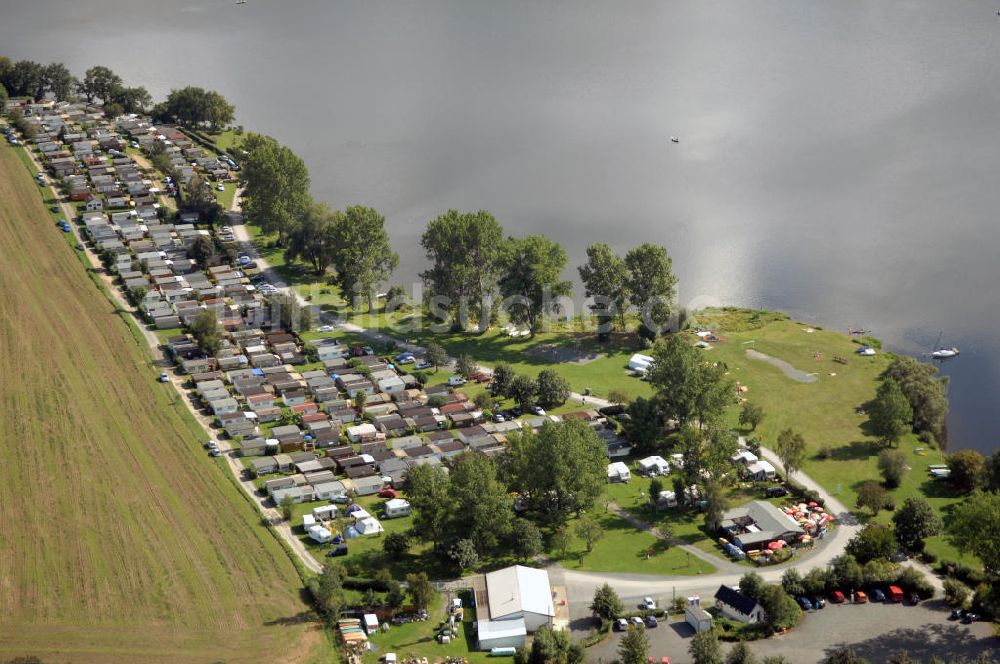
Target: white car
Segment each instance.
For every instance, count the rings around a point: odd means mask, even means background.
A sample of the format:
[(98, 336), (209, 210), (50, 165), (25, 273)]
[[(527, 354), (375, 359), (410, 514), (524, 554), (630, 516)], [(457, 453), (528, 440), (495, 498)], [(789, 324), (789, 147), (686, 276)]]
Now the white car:
[(226, 234), (230, 234), (232, 233), (232, 229), (229, 225), (225, 225), (220, 227), (220, 232)]
[(332, 332), (335, 328), (331, 325), (323, 325), (316, 329), (320, 332)]
[(252, 262), (252, 260), (249, 256), (245, 255), (241, 255), (237, 258), (237, 262), (241, 265), (246, 265)]
[(225, 191), (225, 187), (221, 184), (219, 184), (216, 186), (216, 190), (221, 192), (224, 191)]
[(656, 602), (650, 597), (645, 597), (642, 602), (641, 607), (643, 610), (647, 610), (651, 611), (656, 610)]
[(466, 384), (466, 379), (460, 376), (455, 375), (448, 378), (447, 384), (450, 386), (460, 386)]

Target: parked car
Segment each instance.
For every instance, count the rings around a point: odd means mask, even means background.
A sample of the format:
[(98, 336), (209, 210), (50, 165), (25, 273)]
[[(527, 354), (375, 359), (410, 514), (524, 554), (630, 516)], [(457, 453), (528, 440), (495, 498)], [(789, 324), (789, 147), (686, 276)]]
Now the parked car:
[(628, 627), (628, 621), (624, 618), (618, 618), (614, 623), (614, 628), (618, 631), (626, 631)]
[(215, 440), (211, 439), (204, 443), (204, 448), (209, 449), (217, 448), (217, 443)]
[(951, 611), (949, 619), (956, 620), (965, 618), (966, 612), (964, 609), (959, 608)]
[(826, 604), (826, 600), (819, 596), (809, 598), (816, 609), (823, 609)]
[(502, 412), (498, 412), (493, 415), (493, 421), (497, 423), (501, 423), (506, 421), (506, 419), (503, 413)]
[[(231, 226), (225, 225), (220, 227), (220, 232), (225, 233), (232, 233), (232, 229)], [(168, 180), (169, 182), (169, 177)]]
[(348, 553), (348, 545), (338, 545), (331, 549), (327, 556), (332, 557), (346, 556)]
[(903, 602), (903, 593), (902, 589), (894, 585), (888, 586), (888, 594), (893, 602)]
[(877, 588), (873, 588), (870, 593), (871, 599), (874, 602), (884, 602), (886, 598), (884, 593), (881, 589)]
[(237, 263), (241, 264), (239, 265), (244, 265), (249, 263), (253, 261), (252, 260), (248, 255), (240, 255), (237, 259)]
[(213, 457), (217, 457), (221, 456), (221, 452), (218, 448), (209, 450), (209, 456)]
[(964, 624), (971, 624), (979, 619), (979, 615), (969, 612), (961, 618), (961, 622)]
[(644, 623), (642, 618), (638, 616), (632, 616), (629, 620), (630, 623), (639, 627), (643, 627)]
[(320, 332), (332, 332), (335, 328), (331, 325), (323, 325), (316, 329)]
[(802, 609), (806, 611), (814, 609), (812, 603), (807, 597), (803, 596), (798, 596), (796, 599)]
[(57, 213), (59, 212), (59, 208), (57, 205), (54, 205), (50, 206), (50, 211), (53, 213)]
[(159, 382), (164, 383), (169, 382), (169, 377), (167, 373), (165, 372), (161, 372), (158, 378)]
[(838, 590), (833, 590), (830, 596), (830, 601), (833, 603), (840, 604), (846, 602), (845, 597), (843, 593)]
[(638, 607), (644, 611), (656, 611), (656, 603), (652, 597), (644, 597), (641, 604)]
[(85, 250), (85, 246), (81, 243), (77, 243), (75, 246), (75, 249), (79, 251), (83, 251)]
[(394, 489), (388, 487), (384, 488), (378, 492), (378, 497), (383, 498), (387, 498), (391, 499), (393, 498), (397, 498), (398, 494)]
[(425, 360), (421, 360), (415, 367), (416, 370), (423, 370), (430, 369), (433, 365), (429, 362)]
[(866, 593), (862, 591), (857, 591), (854, 595), (854, 603), (858, 604), (868, 603), (868, 597)]
[(447, 384), (450, 386), (459, 386), (464, 385), (467, 381), (462, 376), (453, 375), (448, 378)]
[(647, 628), (653, 628), (657, 627), (658, 623), (657, 618), (653, 615), (649, 615), (645, 617), (645, 624)]
[(772, 487), (767, 487), (764, 492), (765, 497), (770, 498), (778, 497), (782, 497), (788, 495), (788, 491), (786, 487), (782, 486), (774, 486)]
[(218, 184), (217, 186), (216, 184), (216, 190), (221, 192), (226, 190), (225, 189), (225, 188), (222, 184)]
[(546, 415), (546, 411), (541, 407), (536, 405), (531, 408), (531, 410), (535, 415), (540, 416), (544, 416)]
[(375, 353), (374, 349), (370, 346), (364, 346), (363, 348), (362, 346), (362, 351), (365, 356), (371, 356), (375, 355)]
[(918, 594), (914, 592), (912, 592), (909, 596), (909, 600), (912, 605), (916, 605), (920, 603), (920, 598)]

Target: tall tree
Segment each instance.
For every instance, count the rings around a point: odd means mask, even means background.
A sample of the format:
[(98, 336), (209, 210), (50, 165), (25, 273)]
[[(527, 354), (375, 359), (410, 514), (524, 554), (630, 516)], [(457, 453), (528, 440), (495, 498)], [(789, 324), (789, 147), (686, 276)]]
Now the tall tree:
[(165, 102), (157, 107), (153, 113), (160, 118), (192, 127), (199, 127), (207, 124), (213, 130), (218, 130), (232, 121), (235, 115), (235, 109), (220, 93), (193, 86), (188, 86), (184, 88), (171, 90)]
[(619, 661), (623, 664), (645, 664), (648, 656), (649, 648), (649, 640), (644, 628), (636, 625), (630, 625), (627, 631), (623, 636), (620, 642), (618, 649)]
[(405, 487), (407, 498), (413, 509), (413, 530), (423, 538), (431, 541), (438, 550), (445, 542), (450, 532), (451, 514), (460, 507), (452, 503), (449, 476), (443, 468), (427, 465), (416, 465), (407, 470), (405, 477)]
[(806, 444), (802, 435), (790, 429), (785, 429), (779, 435), (775, 444), (775, 452), (781, 460), (785, 471), (786, 476), (790, 477), (793, 473), (800, 469), (805, 457), (806, 449)]
[(568, 400), (571, 393), (569, 383), (564, 377), (559, 374), (553, 369), (545, 369), (539, 372), (537, 379), (537, 388), (538, 400), (541, 405), (546, 408), (552, 408), (560, 406)]
[(678, 334), (657, 343), (652, 352), (654, 364), (649, 374), (650, 381), (656, 389), (665, 416), (676, 420), (682, 425), (696, 418), (704, 425), (721, 417), (727, 404), (731, 402), (732, 383), (725, 375), (725, 369), (720, 365), (707, 362), (701, 352)]
[(741, 426), (746, 427), (751, 431), (755, 431), (763, 419), (765, 414), (763, 408), (758, 404), (748, 401), (744, 403), (740, 413), (739, 422)]
[(337, 281), (344, 297), (364, 295), (370, 312), (373, 308), (379, 283), (388, 279), (392, 272), (398, 266), (399, 257), (392, 249), (388, 234), (385, 229), (384, 217), (372, 208), (361, 206), (351, 206), (346, 209), (335, 225), (334, 261), (337, 272)]
[(582, 664), (585, 658), (585, 653), (582, 645), (571, 641), (567, 630), (554, 630), (544, 626), (533, 635), (531, 647), (528, 651), (520, 650), (515, 654), (514, 664)]
[(214, 309), (205, 309), (196, 315), (190, 324), (190, 329), (199, 346), (206, 354), (214, 356), (220, 349), (222, 340), (219, 329), (217, 316)]
[(575, 532), (578, 537), (584, 541), (588, 553), (592, 552), (595, 545), (604, 535), (604, 531), (601, 525), (595, 521), (592, 517), (585, 515), (578, 520), (575, 527)]
[(537, 434), (529, 430), (510, 436), (504, 471), (511, 489), (517, 492), (528, 510), (537, 514), (550, 524), (557, 527), (565, 522), (571, 514), (582, 512), (592, 506), (606, 484), (606, 447), (590, 427), (577, 419), (558, 423), (546, 422)]
[(969, 551), (979, 559), (986, 570), (994, 574), (1000, 572), (1000, 538), (996, 537), (1000, 530), (1000, 494), (976, 491), (955, 506), (949, 528), (951, 539), (960, 551)]
[(988, 479), (985, 459), (980, 453), (974, 450), (963, 450), (947, 456), (947, 464), (950, 472), (949, 481), (963, 493), (968, 493), (985, 486)]
[(623, 432), (626, 439), (636, 448), (638, 453), (655, 452), (664, 435), (664, 420), (661, 408), (655, 398), (638, 397), (628, 405), (627, 411), (628, 417), (623, 423)]
[(47, 88), (46, 71), (44, 66), (33, 61), (21, 60), (14, 63), (4, 84), (12, 96), (28, 96), (38, 101), (45, 97)]
[(926, 431), (934, 435), (942, 444), (948, 410), (947, 387), (947, 377), (938, 376), (938, 369), (930, 364), (922, 363), (910, 356), (894, 356), (888, 368), (883, 373), (883, 377), (889, 377), (895, 380), (911, 405), (914, 428), (918, 431)]
[(903, 451), (896, 449), (887, 449), (880, 452), (877, 463), (878, 468), (888, 488), (894, 488), (899, 487), (908, 467), (908, 460), (906, 455)]
[(51, 63), (44, 68), (45, 84), (49, 92), (58, 100), (68, 101), (78, 85), (78, 81), (62, 63)]
[(208, 235), (198, 235), (193, 241), (191, 247), (187, 250), (190, 258), (205, 267), (207, 261), (215, 255), (215, 246), (213, 240)]
[(893, 515), (892, 520), (895, 527), (895, 536), (900, 545), (911, 552), (923, 552), (925, 539), (940, 534), (943, 529), (943, 523), (940, 516), (922, 495), (908, 497)]
[(629, 275), (627, 286), (631, 303), (639, 310), (648, 336), (664, 331), (669, 322), (674, 310), (677, 279), (672, 270), (672, 261), (666, 249), (658, 245), (645, 243), (628, 251), (624, 259)]
[(692, 657), (695, 664), (723, 664), (724, 660), (719, 642), (713, 631), (709, 630), (696, 633), (690, 641), (689, 649), (689, 653)]
[(152, 105), (152, 97), (145, 87), (139, 86), (134, 87), (117, 87), (111, 92), (113, 100), (121, 106), (124, 113), (140, 113)]
[(886, 445), (895, 445), (909, 428), (909, 423), (913, 416), (913, 412), (909, 402), (903, 393), (898, 383), (891, 377), (886, 376), (882, 381), (879, 387), (875, 398), (868, 407), (871, 427), (874, 434)]
[(426, 361), (434, 367), (436, 373), (440, 366), (448, 365), (448, 356), (444, 348), (439, 344), (433, 341), (426, 344)]
[(591, 307), (599, 319), (601, 334), (605, 333), (606, 323), (612, 322), (617, 318), (620, 329), (624, 330), (629, 298), (628, 283), (629, 273), (624, 260), (613, 251), (608, 244), (592, 244), (586, 249), (587, 261), (578, 268), (581, 280), (585, 287), (585, 296), (594, 298), (595, 302)]
[(513, 519), (513, 500), (506, 488), (498, 479), (494, 461), (489, 457), (479, 454), (464, 454), (454, 464), (450, 473), (449, 504), (462, 506), (451, 515), (450, 530), (472, 540), (481, 556), (495, 552), (502, 541), (511, 531)]
[(310, 201), (305, 207), (302, 215), (288, 234), (288, 239), (284, 254), (285, 261), (289, 262), (300, 259), (308, 264), (316, 274), (322, 275), (333, 262), (336, 250), (337, 234), (335, 223), (339, 221), (339, 216), (324, 203)]
[(432, 266), (420, 274), (428, 289), (428, 296), (443, 299), (434, 309), (446, 311), (458, 328), (464, 328), (470, 317), (477, 322), (481, 331), (487, 329), (490, 319), (490, 310), (503, 265), (504, 240), (502, 227), (488, 211), (462, 212), (452, 209), (429, 223), (421, 238), (421, 243)]
[(86, 70), (83, 81), (79, 86), (80, 92), (83, 93), (88, 102), (93, 102), (96, 98), (106, 102), (112, 101), (112, 92), (123, 85), (122, 79), (110, 69), (104, 66), (95, 66)]
[(869, 480), (861, 483), (857, 490), (856, 506), (860, 508), (867, 508), (871, 510), (873, 515), (877, 515), (880, 510), (885, 506), (886, 496), (885, 490), (879, 482)]
[(521, 561), (526, 562), (543, 551), (543, 540), (541, 532), (537, 526), (532, 522), (526, 519), (515, 519), (512, 524), (511, 537), (514, 552)]
[(765, 624), (775, 632), (795, 625), (801, 616), (801, 609), (794, 599), (786, 593), (780, 586), (772, 585), (766, 585), (759, 599), (765, 615)]
[(507, 395), (521, 408), (526, 410), (531, 408), (535, 403), (537, 392), (537, 382), (529, 377), (521, 375), (515, 375), (511, 380)]
[(407, 574), (406, 578), (411, 598), (416, 608), (421, 609), (426, 609), (430, 607), (435, 592), (433, 587), (426, 572), (422, 571), (421, 572)]
[(309, 193), (309, 174), (305, 164), (296, 154), (270, 137), (252, 133), (245, 136), (240, 146), (246, 152), (241, 163), (240, 182), (244, 189), (241, 201), (244, 216), (247, 222), (257, 226), (266, 234), (279, 233), (279, 244), (284, 244), (293, 227), (303, 215), (311, 200)]
[(624, 608), (623, 604), (618, 595), (608, 583), (605, 583), (595, 591), (593, 600), (590, 606), (590, 611), (605, 621), (610, 621), (615, 619), (624, 612)]
[(503, 275), (499, 282), (500, 291), (504, 298), (504, 306), (508, 314), (514, 322), (528, 325), (533, 337), (538, 330), (541, 320), (547, 314), (557, 313), (560, 309), (558, 298), (571, 294), (571, 283), (560, 278), (567, 261), (566, 254), (561, 245), (544, 236), (533, 235), (508, 241), (503, 261)]
[(499, 362), (494, 367), (492, 374), (492, 390), (494, 394), (504, 397), (509, 397), (511, 384), (515, 376), (514, 370), (509, 363), (503, 362)]
[(706, 483), (704, 495), (707, 505), (705, 513), (705, 524), (708, 529), (713, 532), (717, 531), (721, 526), (724, 513), (728, 506), (728, 501), (724, 492), (718, 482), (714, 481)]
[(896, 539), (892, 530), (880, 524), (868, 523), (849, 541), (845, 550), (855, 558), (861, 565), (873, 560), (880, 559), (888, 559), (896, 549)]

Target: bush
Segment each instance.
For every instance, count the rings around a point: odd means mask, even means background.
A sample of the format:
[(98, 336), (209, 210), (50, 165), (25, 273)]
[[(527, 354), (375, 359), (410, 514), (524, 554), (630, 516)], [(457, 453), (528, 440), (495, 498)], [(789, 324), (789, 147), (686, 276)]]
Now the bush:
[(816, 458), (821, 460), (825, 460), (829, 459), (832, 455), (832, 449), (831, 445), (827, 444), (823, 444), (819, 449), (816, 454)]
[(934, 588), (922, 573), (918, 570), (911, 567), (904, 567), (896, 583), (908, 592), (915, 592), (922, 600), (931, 599), (934, 595)]
[(964, 584), (954, 579), (949, 578), (944, 580), (943, 587), (945, 601), (948, 605), (956, 608), (964, 606), (968, 600), (971, 593), (969, 588)]
[(928, 551), (921, 552), (920, 558), (921, 562), (929, 565), (933, 565), (937, 560), (937, 555), (933, 553)]

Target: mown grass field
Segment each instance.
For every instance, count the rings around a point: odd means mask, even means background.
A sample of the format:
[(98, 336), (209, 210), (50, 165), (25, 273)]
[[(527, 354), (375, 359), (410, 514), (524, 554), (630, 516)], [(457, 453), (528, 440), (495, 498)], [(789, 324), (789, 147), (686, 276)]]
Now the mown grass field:
[(0, 243), (4, 248), (0, 269), (0, 467), (0, 658), (32, 653), (47, 662), (203, 662), (316, 661), (330, 654), (326, 637), (310, 620), (295, 567), (232, 482), (199, 448), (200, 431), (170, 387), (156, 383), (149, 353), (90, 279), (43, 206), (37, 188), (14, 150), (0, 148)]

